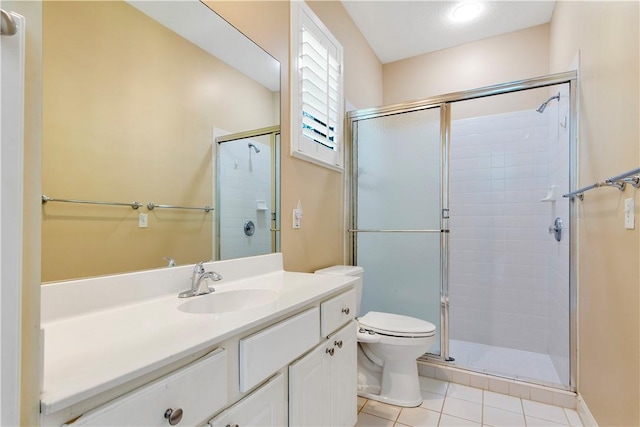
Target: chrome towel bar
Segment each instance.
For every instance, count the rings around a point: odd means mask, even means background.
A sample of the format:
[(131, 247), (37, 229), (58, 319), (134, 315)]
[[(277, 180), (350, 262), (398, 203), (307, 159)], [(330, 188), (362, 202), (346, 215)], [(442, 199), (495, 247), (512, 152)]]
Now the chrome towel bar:
[(624, 190), (627, 183), (631, 184), (635, 188), (640, 188), (640, 168), (636, 168), (636, 169), (608, 178), (601, 182), (598, 182), (563, 195), (563, 197), (572, 199), (576, 197), (583, 201), (584, 196), (584, 192), (588, 191), (592, 189), (607, 186), (617, 187), (620, 191)]
[(606, 181), (617, 181), (631, 176), (634, 175), (640, 174), (640, 168), (635, 168), (637, 169), (632, 170), (616, 176), (607, 179)]
[[(42, 195), (42, 203), (55, 202), (75, 203), (82, 204), (100, 205), (119, 206), (128, 206), (135, 210), (145, 205), (135, 201), (130, 203), (86, 200), (70, 199), (61, 199), (49, 197), (45, 195)], [(148, 210), (153, 210), (154, 208), (173, 209), (200, 210), (207, 212), (213, 211), (215, 209), (209, 206), (199, 207), (191, 207), (156, 204), (150, 201), (146, 206)]]
[(214, 208), (209, 206), (199, 207), (188, 207), (180, 206), (168, 205), (156, 204), (152, 202), (148, 202), (147, 207), (149, 210), (153, 210), (154, 208), (171, 209), (175, 209), (198, 210), (202, 210), (206, 212), (210, 212), (210, 211), (214, 210)]
[(135, 201), (130, 203), (115, 202), (95, 201), (86, 200), (68, 199), (62, 199), (52, 198), (42, 194), (42, 203), (44, 204), (50, 202), (60, 202), (71, 203), (86, 204), (99, 205), (122, 206), (128, 206), (135, 210), (143, 206), (141, 203)]
[(447, 230), (437, 229), (377, 229), (349, 229), (348, 232), (351, 233), (436, 233), (447, 232)]

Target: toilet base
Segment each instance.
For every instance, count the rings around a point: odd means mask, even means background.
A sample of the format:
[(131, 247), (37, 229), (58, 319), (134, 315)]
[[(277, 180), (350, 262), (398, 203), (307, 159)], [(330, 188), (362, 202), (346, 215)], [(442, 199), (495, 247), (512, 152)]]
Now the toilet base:
[(358, 349), (358, 396), (402, 407), (416, 407), (421, 405), (423, 401), (418, 378), (417, 362), (397, 361), (386, 361), (383, 367), (376, 365), (368, 358), (359, 344)]
[(378, 394), (369, 393), (363, 392), (358, 392), (358, 396), (369, 399), (397, 406), (406, 407), (417, 407), (421, 405), (424, 400), (421, 398), (417, 400), (410, 401), (404, 400), (397, 400), (386, 396), (382, 396)]

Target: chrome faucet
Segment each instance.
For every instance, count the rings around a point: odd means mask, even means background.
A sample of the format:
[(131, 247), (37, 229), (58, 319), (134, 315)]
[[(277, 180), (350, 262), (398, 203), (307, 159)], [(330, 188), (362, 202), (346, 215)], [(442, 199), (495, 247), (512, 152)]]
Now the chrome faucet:
[(191, 289), (179, 293), (179, 298), (184, 298), (207, 294), (215, 291), (215, 287), (207, 285), (207, 280), (215, 281), (219, 281), (223, 279), (222, 275), (216, 272), (206, 272), (202, 262), (198, 262), (194, 267), (191, 282)]

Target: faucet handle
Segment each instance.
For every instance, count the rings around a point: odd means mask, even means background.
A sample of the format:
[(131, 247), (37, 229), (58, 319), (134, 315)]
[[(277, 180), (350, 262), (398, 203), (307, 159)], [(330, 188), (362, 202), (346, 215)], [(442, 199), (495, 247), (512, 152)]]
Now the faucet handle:
[(211, 279), (214, 281), (220, 281), (224, 278), (223, 277), (221, 274), (214, 271), (212, 272), (211, 273)]
[(196, 274), (203, 274), (205, 271), (204, 265), (204, 261), (201, 261), (194, 265), (193, 273)]

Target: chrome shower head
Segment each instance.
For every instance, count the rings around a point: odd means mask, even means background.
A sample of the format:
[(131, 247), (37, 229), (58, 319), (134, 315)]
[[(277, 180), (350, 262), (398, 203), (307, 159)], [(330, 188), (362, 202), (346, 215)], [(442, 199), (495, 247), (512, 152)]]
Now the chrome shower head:
[(543, 113), (546, 108), (548, 103), (554, 99), (560, 100), (560, 92), (559, 92), (554, 96), (553, 96), (548, 99), (543, 103), (536, 109), (536, 112), (541, 113)]
[(541, 105), (540, 106), (540, 107), (536, 109), (536, 112), (541, 113), (543, 113), (547, 105), (548, 101), (546, 102), (545, 102)]
[(259, 153), (261, 151), (256, 145), (252, 143), (248, 143), (248, 147), (249, 149), (253, 148), (256, 153)]

